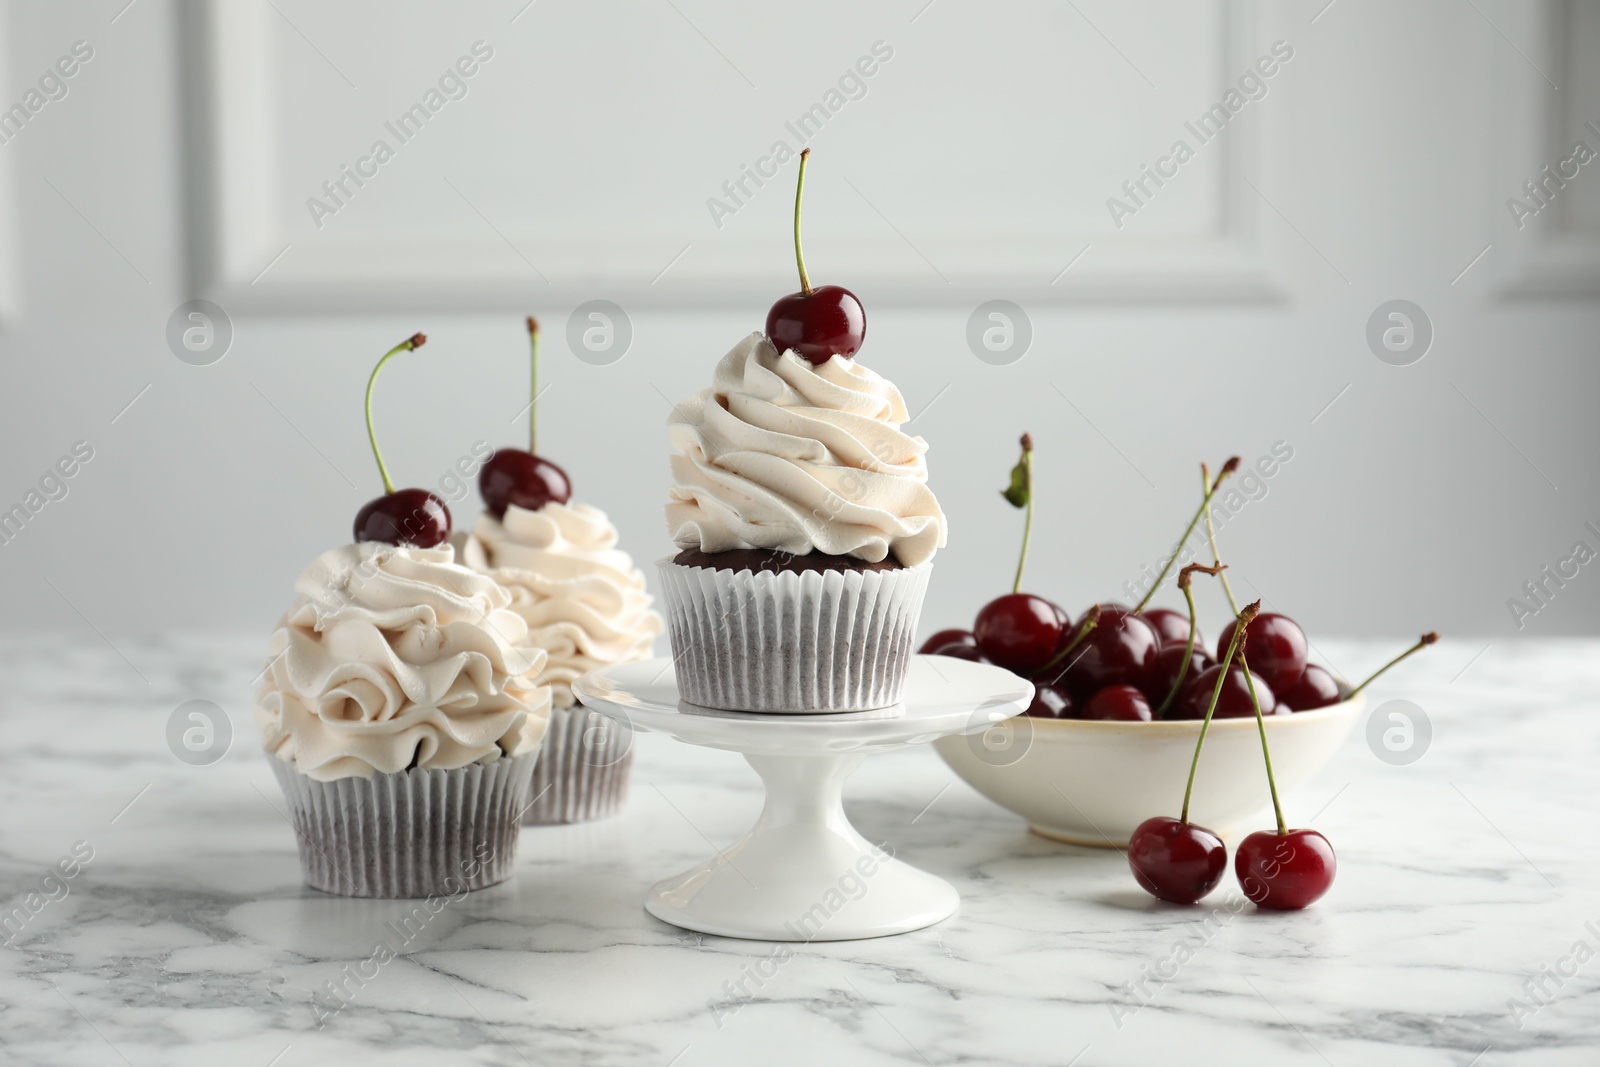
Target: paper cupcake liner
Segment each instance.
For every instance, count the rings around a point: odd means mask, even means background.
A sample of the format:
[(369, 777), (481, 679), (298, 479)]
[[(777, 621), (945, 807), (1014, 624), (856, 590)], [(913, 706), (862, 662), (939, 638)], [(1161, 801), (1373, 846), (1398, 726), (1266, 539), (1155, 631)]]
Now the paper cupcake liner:
[(568, 824), (605, 818), (617, 812), (625, 801), (632, 760), (632, 732), (624, 725), (578, 705), (563, 709), (553, 709), (540, 754), (533, 768), (528, 807), (521, 818), (524, 825)]
[(664, 559), (659, 564), (676, 675), (682, 699), (703, 706), (726, 710), (794, 713), (867, 710), (890, 706), (901, 699), (931, 565), (883, 571), (754, 572), (683, 566)]
[(418, 769), (322, 782), (300, 773), (290, 762), (268, 757), (287, 799), (306, 884), (325, 892), (346, 896), (376, 898), (420, 898), (482, 888), (504, 881), (512, 872), (519, 829), (519, 815), (527, 800), (527, 787), (538, 750), (452, 770)]

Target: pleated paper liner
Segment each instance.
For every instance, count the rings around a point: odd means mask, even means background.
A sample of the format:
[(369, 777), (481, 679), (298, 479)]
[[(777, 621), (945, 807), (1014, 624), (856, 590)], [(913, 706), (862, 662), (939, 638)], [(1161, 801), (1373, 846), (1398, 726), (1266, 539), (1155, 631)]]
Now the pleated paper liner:
[(538, 759), (534, 766), (528, 807), (522, 818), (525, 825), (567, 824), (602, 819), (619, 811), (625, 801), (632, 760), (632, 732), (624, 725), (578, 705), (563, 709), (552, 709), (550, 721)]

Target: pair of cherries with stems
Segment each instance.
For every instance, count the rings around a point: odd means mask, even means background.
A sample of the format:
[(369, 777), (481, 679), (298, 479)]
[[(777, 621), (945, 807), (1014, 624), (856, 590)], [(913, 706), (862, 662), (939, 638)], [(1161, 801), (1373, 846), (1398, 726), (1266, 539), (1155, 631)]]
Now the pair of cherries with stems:
[[(372, 412), (373, 391), (380, 372), (391, 358), (401, 352), (414, 350), (426, 343), (426, 336), (419, 332), (383, 354), (370, 375), (365, 395), (365, 416), (368, 435), (386, 494), (363, 505), (354, 521), (355, 542), (377, 542), (422, 548), (436, 547), (449, 541), (452, 528), (451, 512), (443, 499), (433, 492), (419, 488), (395, 489), (377, 441)], [(537, 455), (538, 344), (539, 332), (536, 320), (530, 315), (526, 321), (530, 342), (531, 356), (530, 449), (500, 448), (486, 462), (479, 475), (479, 489), (489, 511), (500, 519), (511, 504), (534, 511), (551, 502), (566, 503), (570, 498), (570, 481), (561, 468)]]
[[(1318, 830), (1287, 828), (1274, 778), (1264, 719), (1247, 669), (1244, 674), (1253, 701), (1277, 827), (1276, 832), (1256, 831), (1240, 842), (1235, 854), (1235, 873), (1247, 898), (1262, 909), (1299, 910), (1321, 898), (1332, 885), (1337, 865), (1333, 847)], [(1127, 855), (1134, 877), (1145, 890), (1164, 901), (1194, 904), (1218, 885), (1226, 866), (1226, 847), (1215, 832), (1189, 822), (1189, 808), (1201, 752), (1216, 707), (1223, 693), (1224, 674), (1219, 673), (1212, 685), (1210, 701), (1199, 732), (1179, 818), (1160, 816), (1143, 821), (1130, 838)], [(1236, 624), (1219, 666), (1226, 672), (1236, 656), (1245, 664), (1244, 642), (1247, 628), (1260, 615), (1260, 601), (1245, 606), (1235, 618)], [(1221, 566), (1188, 565), (1180, 572), (1179, 585), (1192, 607), (1189, 577), (1196, 569), (1220, 575)]]

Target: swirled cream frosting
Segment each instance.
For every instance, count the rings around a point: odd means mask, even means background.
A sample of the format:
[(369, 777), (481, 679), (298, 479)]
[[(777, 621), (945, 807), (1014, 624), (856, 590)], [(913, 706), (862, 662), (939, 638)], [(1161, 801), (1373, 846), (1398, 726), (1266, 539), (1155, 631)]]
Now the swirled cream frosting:
[(257, 696), (256, 712), (266, 751), (319, 781), (421, 768), (451, 769), (529, 751), (542, 739), (550, 714), (551, 690), (544, 680), (545, 652), (530, 642), (527, 624), (511, 607), (513, 595), (488, 576), (458, 565), (450, 545), (430, 550), (364, 542), (331, 550), (318, 557), (295, 581), (296, 598), (271, 639), (269, 665)]
[(662, 619), (651, 607), (644, 576), (627, 553), (617, 548), (618, 532), (602, 510), (583, 504), (570, 505), (551, 502), (536, 511), (509, 505), (502, 520), (485, 511), (462, 548), (463, 563), (490, 575), (511, 593), (511, 609), (527, 624), (530, 641), (545, 650), (549, 657), (545, 672), (557, 709), (573, 706), (572, 681), (593, 668), (649, 658), (654, 638), (663, 631)]
[(895, 386), (865, 366), (838, 355), (816, 366), (791, 351), (780, 354), (761, 333), (753, 333), (733, 348), (717, 366), (713, 386), (678, 405), (670, 419), (673, 478), (666, 510), (670, 535), (678, 546), (713, 553), (737, 549), (765, 549), (803, 555), (815, 552), (878, 562), (890, 556), (907, 568), (928, 561), (946, 541), (946, 520), (927, 483), (926, 442), (899, 429), (908, 418), (903, 398)]

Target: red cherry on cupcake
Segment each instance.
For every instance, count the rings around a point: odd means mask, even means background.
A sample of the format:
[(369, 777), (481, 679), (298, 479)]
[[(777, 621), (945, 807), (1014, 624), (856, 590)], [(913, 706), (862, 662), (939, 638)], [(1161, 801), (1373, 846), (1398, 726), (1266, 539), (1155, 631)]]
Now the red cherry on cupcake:
[(1324, 835), (1312, 829), (1295, 829), (1277, 832), (1257, 831), (1240, 841), (1235, 854), (1235, 874), (1246, 897), (1260, 908), (1279, 910), (1296, 910), (1305, 908), (1323, 896), (1331, 886), (1338, 866), (1334, 850)]
[(1149, 722), (1153, 719), (1152, 707), (1143, 692), (1131, 685), (1119, 684), (1105, 687), (1093, 694), (1083, 707), (1082, 711), (1078, 717), (1085, 720)]
[(1206, 828), (1169, 817), (1157, 816), (1140, 823), (1130, 839), (1127, 852), (1129, 863), (1136, 880), (1145, 890), (1158, 898), (1172, 903), (1191, 904), (1198, 901), (1217, 886), (1226, 867), (1226, 849), (1219, 836)]
[(1281, 702), (1294, 711), (1305, 711), (1336, 704), (1341, 700), (1340, 690), (1337, 682), (1328, 670), (1316, 664), (1308, 664), (1298, 681), (1280, 696)]
[(423, 548), (431, 548), (447, 542), (451, 531), (451, 517), (445, 501), (434, 493), (420, 489), (406, 489), (397, 491), (387, 471), (376, 437), (372, 416), (372, 394), (378, 375), (389, 359), (400, 352), (414, 350), (426, 342), (425, 335), (418, 333), (390, 350), (377, 363), (369, 379), (365, 397), (365, 415), (369, 438), (386, 494), (370, 501), (359, 510), (354, 525), (353, 535), (356, 542), (379, 542)]
[(959, 646), (976, 647), (976, 641), (972, 632), (957, 628), (940, 630), (928, 638), (919, 649), (919, 654), (940, 654), (945, 648)]
[(813, 288), (810, 284), (803, 257), (800, 233), (801, 205), (805, 173), (809, 152), (809, 148), (801, 151), (794, 214), (794, 240), (801, 290), (781, 298), (772, 305), (766, 321), (766, 335), (780, 353), (792, 350), (813, 364), (822, 365), (835, 355), (850, 358), (859, 350), (864, 340), (866, 326), (864, 309), (856, 296), (844, 287), (829, 285)]
[[(1306, 668), (1308, 643), (1304, 632), (1292, 619), (1277, 613), (1263, 613), (1255, 618), (1248, 626), (1243, 647), (1245, 657), (1258, 677), (1264, 679), (1276, 691), (1286, 691), (1294, 686)], [(1218, 656), (1231, 639), (1236, 622), (1231, 621), (1220, 637)]]
[(1048, 600), (1031, 594), (1011, 593), (992, 600), (979, 612), (974, 629), (977, 648), (997, 664), (1018, 673), (1028, 673), (1044, 665), (1052, 658), (1061, 642), (1064, 628), (1062, 613)]
[(529, 449), (501, 448), (488, 459), (479, 473), (478, 484), (486, 509), (498, 519), (503, 518), (508, 506), (515, 505), (522, 509), (536, 511), (551, 502), (565, 504), (571, 499), (570, 479), (561, 467), (537, 455), (537, 401), (539, 393), (539, 327), (536, 319), (528, 315), (526, 322), (530, 343), (531, 368), (529, 418)]

